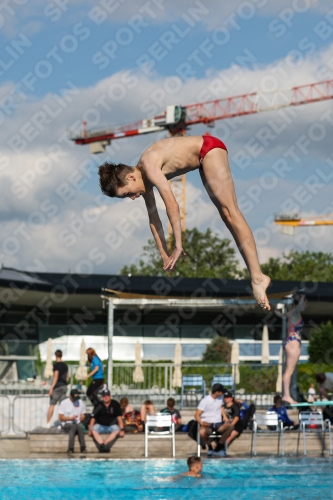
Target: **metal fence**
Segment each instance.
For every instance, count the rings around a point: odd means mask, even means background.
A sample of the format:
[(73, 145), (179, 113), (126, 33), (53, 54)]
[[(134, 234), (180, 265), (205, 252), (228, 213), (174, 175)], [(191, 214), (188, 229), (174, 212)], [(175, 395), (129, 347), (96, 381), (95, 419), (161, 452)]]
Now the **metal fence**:
[[(203, 377), (208, 393), (211, 387), (214, 376), (223, 376), (228, 375), (234, 378), (233, 384), (229, 387), (235, 394), (237, 398), (247, 401), (253, 402), (259, 406), (265, 407), (273, 403), (273, 398), (276, 393), (276, 385), (278, 374), (278, 365), (248, 364), (233, 365), (229, 364), (210, 364), (184, 363), (181, 368), (182, 376), (198, 374)], [(112, 392), (113, 396), (119, 398), (126, 396), (134, 405), (140, 403), (145, 399), (152, 399), (155, 405), (165, 404), (167, 398), (171, 396), (179, 403), (181, 395), (181, 389), (172, 386), (174, 364), (162, 363), (144, 363), (142, 367), (144, 375), (144, 382), (137, 384), (133, 382), (133, 375), (134, 367), (133, 363), (114, 363), (113, 370), (113, 381)], [(205, 395), (200, 393), (187, 398), (187, 406), (195, 406), (199, 398)], [(237, 369), (239, 374), (239, 382), (235, 383)]]
[[(278, 374), (278, 364), (271, 364), (265, 365), (258, 363), (247, 364), (243, 363), (236, 365), (216, 363), (202, 364), (201, 363), (182, 363), (181, 370), (183, 376), (197, 374), (203, 377), (208, 392), (212, 384), (213, 377), (219, 375), (235, 375), (238, 369), (239, 382), (232, 385), (229, 389), (233, 390), (237, 396), (243, 396), (243, 400), (253, 400), (259, 404), (266, 404), (265, 396), (276, 394), (276, 382)], [(178, 400), (180, 396), (180, 388), (175, 388), (172, 384), (173, 372), (175, 367), (173, 363), (143, 363), (142, 368), (144, 376), (144, 382), (138, 383), (133, 382), (134, 363), (120, 363), (114, 362), (112, 378), (113, 384), (111, 389), (114, 396), (118, 398), (125, 396), (131, 399), (133, 404), (137, 404), (146, 399), (155, 399), (156, 404), (162, 404), (166, 398), (171, 396)], [(29, 382), (23, 381), (0, 381), (0, 395), (25, 395), (48, 396), (51, 380), (37, 380)], [(76, 387), (79, 383), (84, 394), (89, 383), (77, 380), (76, 373), (79, 365), (69, 364), (69, 388)], [(105, 378), (107, 370), (105, 365)]]
[[(211, 387), (214, 376), (234, 376), (233, 382), (230, 388), (238, 399), (255, 403), (258, 408), (267, 408), (273, 404), (273, 398), (276, 393), (276, 384), (278, 373), (278, 365), (246, 364), (233, 365), (229, 364), (210, 364), (184, 363), (181, 368), (182, 376), (195, 375), (201, 375), (206, 384), (206, 393), (210, 392)], [(171, 396), (175, 399), (178, 407), (180, 406), (181, 394), (181, 388), (172, 386), (173, 372), (175, 367), (173, 363), (142, 363), (144, 382), (138, 383), (133, 382), (134, 363), (113, 363), (113, 385), (111, 389), (113, 398), (118, 400), (125, 395), (131, 404), (138, 408), (145, 399), (150, 399), (158, 409), (166, 405), (166, 400)], [(1, 386), (2, 390), (7, 390), (6, 394), (0, 394), (0, 436), (24, 435), (37, 427), (45, 425), (49, 399), (48, 393), (49, 384), (38, 387), (34, 385), (9, 383), (5, 386)], [(185, 400), (185, 407), (194, 408), (205, 393), (189, 388)], [(75, 375), (78, 365), (70, 365), (69, 390), (78, 384)], [(88, 411), (92, 408), (85, 394), (87, 385), (83, 385), (82, 390), (82, 398), (86, 403)], [(236, 373), (238, 369), (238, 383), (236, 383)], [(57, 408), (55, 408), (55, 418), (57, 415)]]

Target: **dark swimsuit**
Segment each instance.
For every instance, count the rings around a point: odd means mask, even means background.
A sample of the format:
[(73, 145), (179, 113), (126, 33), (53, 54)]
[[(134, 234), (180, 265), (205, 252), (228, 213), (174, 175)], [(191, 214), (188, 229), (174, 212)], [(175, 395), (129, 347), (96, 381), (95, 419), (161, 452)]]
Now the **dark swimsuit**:
[(219, 148), (224, 150), (227, 151), (227, 149), (224, 143), (219, 139), (208, 135), (209, 136), (204, 135), (206, 136), (203, 136), (203, 142), (199, 155), (200, 168), (202, 168), (202, 164), (203, 160), (208, 152), (212, 150), (212, 149)]

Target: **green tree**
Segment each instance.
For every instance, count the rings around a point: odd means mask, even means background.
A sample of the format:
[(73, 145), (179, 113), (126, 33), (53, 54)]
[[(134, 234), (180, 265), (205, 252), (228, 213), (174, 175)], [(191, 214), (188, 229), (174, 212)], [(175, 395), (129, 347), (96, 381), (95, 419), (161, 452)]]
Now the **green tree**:
[(216, 336), (207, 346), (202, 359), (203, 362), (219, 362), (230, 363), (231, 353), (231, 346), (228, 339), (222, 336)]
[[(262, 271), (266, 274), (269, 275), (272, 280), (299, 281), (332, 282), (333, 280), (333, 254), (320, 252), (303, 252), (292, 250), (287, 254), (283, 254), (282, 258), (269, 258), (268, 262), (261, 264)], [(250, 278), (246, 268), (241, 275), (245, 278)]]
[(310, 331), (310, 339), (308, 348), (309, 360), (312, 363), (322, 363), (331, 364), (333, 359), (333, 326), (331, 321), (327, 321), (326, 323), (323, 323), (318, 327)]
[[(186, 257), (180, 259), (177, 264), (176, 274), (183, 277), (218, 278), (224, 278), (229, 279), (238, 278), (240, 275), (235, 249), (231, 246), (231, 240), (227, 239), (222, 239), (216, 235), (208, 228), (204, 233), (195, 228), (183, 232), (183, 246), (187, 255)], [(162, 261), (154, 240), (149, 240), (147, 244), (143, 248), (142, 258), (137, 265), (124, 266), (120, 271), (121, 275), (157, 276), (164, 274)]]

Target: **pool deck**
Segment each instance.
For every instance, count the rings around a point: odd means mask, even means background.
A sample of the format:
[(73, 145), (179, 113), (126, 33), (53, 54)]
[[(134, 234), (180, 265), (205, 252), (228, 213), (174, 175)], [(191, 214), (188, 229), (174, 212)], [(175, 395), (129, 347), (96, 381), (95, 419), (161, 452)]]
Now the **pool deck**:
[[(68, 445), (68, 434), (52, 434), (44, 429), (44, 433), (30, 434), (28, 439), (13, 438), (9, 439), (2, 435), (0, 441), (0, 459), (68, 459), (69, 455), (66, 452)], [(144, 434), (126, 434), (123, 439), (118, 439), (112, 448), (110, 453), (99, 453), (92, 439), (86, 433), (85, 438), (88, 453), (80, 454), (77, 438), (75, 442), (75, 453), (69, 456), (73, 458), (106, 459), (144, 459)], [(240, 458), (251, 457), (251, 439), (253, 434), (249, 431), (245, 431), (240, 438), (235, 440), (230, 447), (228, 457), (233, 458)], [(189, 438), (186, 433), (176, 433), (176, 458), (183, 459), (196, 454), (197, 447), (196, 442)], [(277, 435), (273, 433), (268, 435), (259, 433), (257, 443), (258, 457), (277, 455)], [(171, 439), (154, 439), (149, 441), (149, 458), (171, 458)], [(298, 431), (285, 431), (285, 456), (296, 456)], [(307, 454), (312, 457), (321, 455), (321, 441), (320, 434), (307, 435)], [(193, 418), (193, 410), (182, 411), (184, 423)], [(329, 456), (329, 441), (327, 435), (325, 446), (325, 456)], [(302, 435), (300, 441), (299, 455), (303, 457), (303, 440)], [(297, 412), (290, 411), (289, 415), (293, 420), (297, 420)], [(202, 450), (201, 455), (205, 459), (207, 451)]]
[[(66, 459), (70, 456), (65, 452), (69, 436), (50, 436), (54, 439), (45, 439), (45, 435), (36, 435), (26, 439), (0, 439), (0, 459)], [(75, 448), (75, 453), (69, 457), (74, 458), (109, 459), (144, 459), (144, 436), (127, 434), (125, 438), (117, 440), (110, 453), (99, 453), (90, 437), (86, 437), (87, 453), (80, 455), (77, 441)], [(246, 432), (237, 440), (233, 443), (229, 450), (229, 458), (243, 458), (251, 456), (251, 432)], [(185, 434), (178, 434), (176, 438), (176, 459), (186, 459), (190, 456), (196, 454), (196, 443)], [(171, 440), (156, 440), (149, 441), (149, 458), (171, 458)], [(277, 455), (277, 436), (259, 435), (257, 448), (259, 457)], [(321, 455), (321, 442), (318, 434), (307, 437), (307, 454), (312, 457)], [(285, 456), (296, 456), (297, 432), (285, 432)], [(303, 443), (301, 438), (299, 454), (303, 457)], [(327, 437), (325, 455), (327, 457), (329, 444)], [(202, 451), (201, 457), (206, 459), (206, 451)], [(37, 436), (38, 440), (33, 438)]]

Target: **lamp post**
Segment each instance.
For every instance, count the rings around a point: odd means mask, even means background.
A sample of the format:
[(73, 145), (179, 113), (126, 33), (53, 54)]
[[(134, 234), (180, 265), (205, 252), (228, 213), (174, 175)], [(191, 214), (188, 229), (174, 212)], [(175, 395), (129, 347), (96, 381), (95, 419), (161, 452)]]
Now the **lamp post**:
[(113, 383), (113, 344), (114, 322), (114, 305), (113, 300), (109, 298), (108, 301), (108, 355), (108, 359), (107, 382), (108, 388), (111, 392)]

